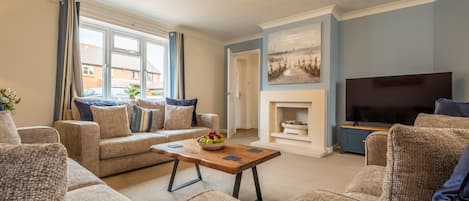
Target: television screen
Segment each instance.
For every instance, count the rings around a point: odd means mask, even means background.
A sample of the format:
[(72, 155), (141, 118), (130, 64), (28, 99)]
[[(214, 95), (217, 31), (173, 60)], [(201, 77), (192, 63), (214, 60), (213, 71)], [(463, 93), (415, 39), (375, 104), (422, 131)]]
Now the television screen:
[(452, 99), (452, 73), (433, 73), (431, 74), (408, 75), (400, 76), (378, 77), (368, 78), (346, 79), (346, 121), (363, 122), (400, 123), (409, 125), (413, 125), (416, 118), (419, 113), (434, 113), (435, 101), (440, 98)]

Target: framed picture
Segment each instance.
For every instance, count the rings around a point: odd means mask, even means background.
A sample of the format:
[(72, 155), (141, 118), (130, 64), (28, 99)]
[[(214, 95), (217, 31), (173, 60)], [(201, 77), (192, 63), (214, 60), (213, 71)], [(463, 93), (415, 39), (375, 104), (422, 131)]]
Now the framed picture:
[(268, 83), (272, 85), (275, 84), (313, 83), (319, 83), (321, 79), (321, 49), (322, 27), (320, 22), (315, 24), (305, 25), (268, 34), (268, 43), (267, 52), (268, 56), (267, 61)]

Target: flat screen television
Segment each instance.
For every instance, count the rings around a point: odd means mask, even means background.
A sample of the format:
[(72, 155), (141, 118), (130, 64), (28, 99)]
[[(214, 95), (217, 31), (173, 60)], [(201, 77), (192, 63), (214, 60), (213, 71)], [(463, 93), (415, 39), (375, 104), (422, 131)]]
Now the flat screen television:
[(411, 75), (349, 79), (346, 80), (346, 120), (356, 123), (361, 122), (398, 123), (412, 125), (419, 113), (433, 113), (435, 108), (435, 101), (440, 98), (452, 99), (452, 73), (447, 73), (438, 73)]

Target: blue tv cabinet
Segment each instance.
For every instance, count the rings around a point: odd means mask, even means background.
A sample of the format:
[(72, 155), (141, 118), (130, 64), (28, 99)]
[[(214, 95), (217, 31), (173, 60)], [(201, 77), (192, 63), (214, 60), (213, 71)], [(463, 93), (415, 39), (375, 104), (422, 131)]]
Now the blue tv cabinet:
[(370, 133), (377, 131), (388, 131), (389, 129), (390, 128), (383, 127), (361, 126), (354, 126), (350, 124), (344, 124), (340, 126), (341, 144), (341, 152), (344, 153), (346, 152), (351, 153), (361, 154), (364, 155), (365, 153), (365, 140)]

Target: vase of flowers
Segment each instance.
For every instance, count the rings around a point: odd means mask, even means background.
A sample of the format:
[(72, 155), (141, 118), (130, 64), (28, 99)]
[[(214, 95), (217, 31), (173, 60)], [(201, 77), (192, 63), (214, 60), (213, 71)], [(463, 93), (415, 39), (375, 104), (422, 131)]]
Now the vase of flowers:
[(0, 90), (0, 111), (12, 111), (15, 109), (15, 105), (19, 103), (20, 103), (21, 99), (16, 95), (16, 91), (13, 90), (9, 88), (3, 88), (1, 89)]

